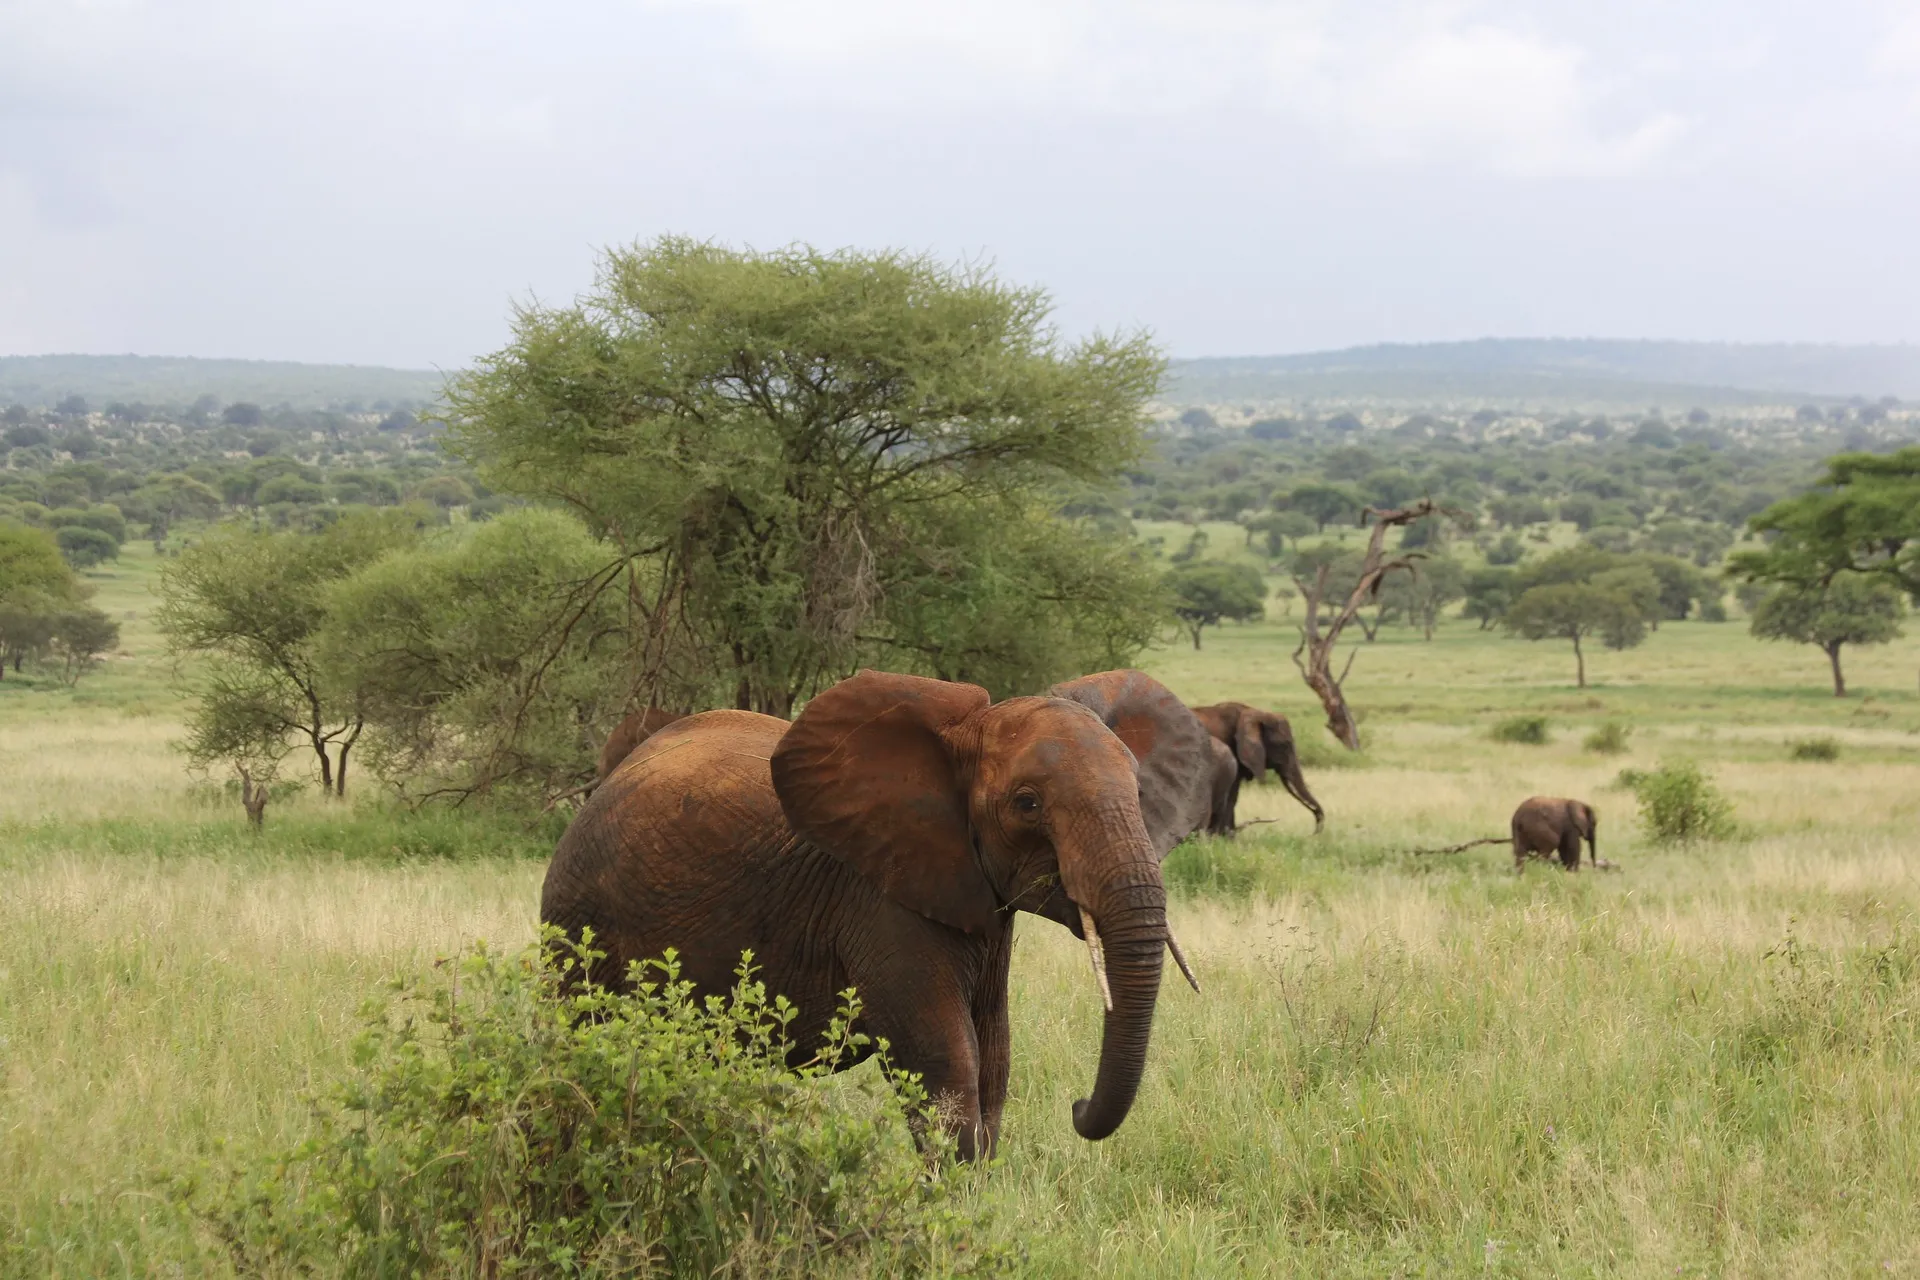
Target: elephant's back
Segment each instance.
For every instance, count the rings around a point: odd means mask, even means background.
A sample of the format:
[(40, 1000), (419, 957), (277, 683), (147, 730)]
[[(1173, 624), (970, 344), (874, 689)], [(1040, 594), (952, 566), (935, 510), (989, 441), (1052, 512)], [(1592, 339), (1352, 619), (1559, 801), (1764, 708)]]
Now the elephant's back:
[(1236, 708), (1238, 704), (1222, 703), (1189, 708), (1208, 735), (1230, 746), (1234, 724), (1237, 720)]
[(770, 776), (769, 756), (789, 724), (783, 720), (741, 711), (714, 711), (682, 718), (653, 734), (632, 753), (594, 793), (558, 843), (543, 887), (540, 919), (574, 934), (590, 926), (617, 974), (628, 960), (656, 955), (666, 946), (686, 947), (678, 938), (687, 922), (703, 917), (755, 873), (755, 866), (792, 842)]

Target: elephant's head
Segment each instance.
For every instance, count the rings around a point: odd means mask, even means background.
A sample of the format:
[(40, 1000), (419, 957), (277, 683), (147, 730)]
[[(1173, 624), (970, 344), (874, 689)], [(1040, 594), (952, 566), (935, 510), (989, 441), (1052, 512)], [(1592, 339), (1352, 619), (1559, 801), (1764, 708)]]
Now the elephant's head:
[(1079, 703), (1052, 697), (1019, 697), (996, 704), (978, 686), (866, 671), (812, 698), (771, 756), (772, 778), (786, 816), (796, 832), (858, 871), (893, 900), (935, 921), (969, 933), (1002, 929), (1015, 909), (1053, 918), (1087, 940), (1108, 1006), (1093, 1096), (1074, 1103), (1074, 1127), (1086, 1139), (1104, 1138), (1124, 1122), (1142, 1073), (1168, 935), (1159, 859), (1142, 819), (1135, 757), (1101, 720)]

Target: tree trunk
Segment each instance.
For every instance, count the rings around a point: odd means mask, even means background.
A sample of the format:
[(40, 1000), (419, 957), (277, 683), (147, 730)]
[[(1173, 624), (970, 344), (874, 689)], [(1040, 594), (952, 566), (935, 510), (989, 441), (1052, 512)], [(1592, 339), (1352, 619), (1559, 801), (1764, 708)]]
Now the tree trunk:
[(1189, 624), (1189, 628), (1193, 642), (1194, 650), (1199, 651), (1202, 647), (1202, 628), (1204, 624)]
[(346, 786), (349, 754), (363, 728), (363, 722), (356, 722), (347, 738), (339, 748), (335, 790), (336, 798), (344, 799)]
[(1582, 689), (1586, 687), (1584, 668), (1584, 658), (1580, 636), (1576, 633), (1572, 637), (1577, 667), (1577, 687)]
[(1318, 697), (1326, 713), (1328, 729), (1351, 751), (1360, 749), (1356, 719), (1345, 701), (1342, 685), (1353, 660), (1352, 654), (1339, 678), (1331, 673), (1331, 657), (1344, 627), (1355, 621), (1360, 609), (1376, 599), (1380, 582), (1389, 571), (1409, 569), (1425, 553), (1411, 552), (1389, 560), (1383, 559), (1385, 534), (1389, 527), (1402, 526), (1444, 512), (1429, 499), (1402, 508), (1382, 511), (1369, 508), (1367, 514), (1375, 517), (1359, 577), (1348, 597), (1321, 630), (1320, 608), (1326, 593), (1328, 567), (1322, 567), (1311, 585), (1296, 576), (1294, 580), (1306, 605), (1299, 644), (1291, 655), (1305, 682)]
[(331, 761), (324, 736), (316, 732), (310, 734), (310, 740), (318, 758), (323, 793), (331, 792), (333, 783), (333, 773)]
[(1847, 696), (1840, 658), (1842, 643), (1836, 642), (1824, 647), (1830, 660), (1834, 689), (1834, 697), (1843, 698)]

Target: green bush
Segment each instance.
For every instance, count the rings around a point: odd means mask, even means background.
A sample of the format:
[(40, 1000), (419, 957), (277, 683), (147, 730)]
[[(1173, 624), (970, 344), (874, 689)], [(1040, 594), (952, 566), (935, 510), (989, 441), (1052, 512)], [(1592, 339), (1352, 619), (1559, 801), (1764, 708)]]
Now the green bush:
[(985, 1273), (1006, 1259), (974, 1242), (979, 1223), (957, 1208), (940, 1128), (930, 1124), (925, 1155), (910, 1140), (906, 1117), (924, 1125), (933, 1115), (917, 1080), (887, 1071), (829, 1082), (826, 1076), (869, 1044), (852, 1026), (858, 1010), (850, 991), (819, 1056), (796, 1072), (784, 1066), (793, 1007), (752, 979), (746, 956), (730, 998), (697, 1000), (669, 954), (630, 995), (565, 984), (593, 955), (550, 934), (540, 945), (504, 957), (480, 948), (395, 985), (392, 997), (370, 1003), (352, 1074), (321, 1099), (312, 1137), (263, 1169), (233, 1178), (211, 1213), (241, 1272), (432, 1276), (867, 1275)]
[(1617, 755), (1625, 752), (1628, 748), (1628, 739), (1631, 733), (1631, 727), (1610, 720), (1598, 726), (1583, 739), (1583, 748), (1588, 752)]
[(1538, 715), (1510, 717), (1495, 724), (1490, 732), (1491, 739), (1501, 742), (1531, 745), (1544, 745), (1550, 741), (1547, 717)]
[(1831, 737), (1818, 737), (1810, 739), (1796, 741), (1791, 743), (1789, 753), (1791, 759), (1799, 761), (1834, 761), (1840, 756), (1840, 743)]
[(1652, 842), (1668, 844), (1731, 838), (1736, 832), (1731, 805), (1695, 761), (1683, 760), (1662, 761), (1657, 769), (1642, 774), (1624, 770), (1619, 781), (1633, 790), (1640, 807), (1640, 822), (1645, 833)]

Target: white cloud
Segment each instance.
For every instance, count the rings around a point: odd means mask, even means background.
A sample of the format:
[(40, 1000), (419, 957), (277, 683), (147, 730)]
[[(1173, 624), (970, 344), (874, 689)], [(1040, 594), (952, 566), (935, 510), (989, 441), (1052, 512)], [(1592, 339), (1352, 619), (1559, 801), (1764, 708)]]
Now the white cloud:
[(871, 0), (653, 0), (654, 7), (721, 15), (733, 24), (783, 93), (863, 105), (964, 104), (982, 109), (1045, 109), (1127, 115), (1161, 115), (1217, 109), (1250, 113), (1275, 127), (1303, 130), (1378, 161), (1462, 164), (1504, 174), (1531, 176), (1615, 175), (1637, 170), (1672, 145), (1684, 130), (1676, 112), (1649, 111), (1606, 128), (1599, 123), (1604, 98), (1579, 47), (1487, 21), (1462, 26), (1449, 12), (1393, 3), (1341, 9), (1313, 0), (1202, 0), (1193, 4), (1167, 0), (980, 0), (964, 5)]
[(1476, 162), (1493, 171), (1522, 176), (1609, 176), (1635, 172), (1666, 149), (1682, 132), (1682, 120), (1672, 113), (1656, 112), (1611, 131), (1598, 126), (1595, 88), (1584, 73), (1582, 53), (1572, 46), (1490, 26), (1434, 30), (1383, 54), (1356, 83), (1344, 116), (1347, 124), (1385, 159)]

